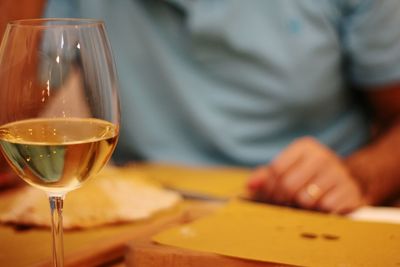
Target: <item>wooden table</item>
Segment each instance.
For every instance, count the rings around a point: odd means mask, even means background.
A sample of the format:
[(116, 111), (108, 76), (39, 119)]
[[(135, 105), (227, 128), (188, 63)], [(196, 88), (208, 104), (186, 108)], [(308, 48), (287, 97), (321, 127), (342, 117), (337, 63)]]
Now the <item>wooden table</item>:
[[(173, 209), (160, 213), (150, 219), (132, 223), (99, 227), (81, 231), (66, 231), (64, 237), (66, 266), (115, 266), (154, 267), (159, 266), (168, 267), (187, 266), (191, 267), (210, 266), (257, 267), (286, 266), (279, 264), (244, 260), (207, 253), (202, 253), (160, 245), (151, 242), (151, 236), (169, 227), (186, 223), (211, 213), (221, 207), (225, 202), (186, 200)], [(16, 229), (12, 226), (0, 225), (0, 266), (51, 266), (51, 237), (49, 229)], [(198, 176), (227, 176), (231, 178), (236, 175), (246, 177), (248, 170), (238, 169), (198, 169), (160, 165), (141, 165), (134, 167), (165, 182), (169, 179), (181, 179)], [(7, 195), (12, 195), (12, 191), (1, 192), (2, 200), (7, 199)], [(0, 201), (0, 211), (6, 204)]]

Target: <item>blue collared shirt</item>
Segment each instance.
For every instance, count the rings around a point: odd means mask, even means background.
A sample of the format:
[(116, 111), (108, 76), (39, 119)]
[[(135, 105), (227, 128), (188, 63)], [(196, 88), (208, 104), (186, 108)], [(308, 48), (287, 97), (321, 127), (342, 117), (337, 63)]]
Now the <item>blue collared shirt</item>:
[(347, 155), (369, 141), (368, 119), (353, 88), (357, 86), (366, 89), (400, 80), (400, 0), (304, 0), (300, 1), (290, 0), (117, 0), (50, 0), (45, 16), (58, 17), (85, 17), (100, 18), (105, 21), (116, 60), (120, 83), (122, 107), (122, 126), (119, 144), (115, 155), (117, 160), (128, 160), (138, 156), (145, 159), (193, 164), (213, 164), (255, 166), (269, 161), (296, 138), (307, 135), (315, 137), (341, 155)]

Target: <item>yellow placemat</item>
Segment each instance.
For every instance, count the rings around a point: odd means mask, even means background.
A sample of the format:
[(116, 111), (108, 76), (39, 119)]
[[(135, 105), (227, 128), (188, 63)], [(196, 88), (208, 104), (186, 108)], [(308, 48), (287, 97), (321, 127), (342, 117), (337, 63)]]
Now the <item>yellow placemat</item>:
[(212, 167), (190, 166), (176, 165), (164, 163), (153, 163), (149, 164), (133, 164), (124, 168), (125, 170), (133, 169), (145, 173), (150, 180), (155, 181), (166, 187), (189, 193), (224, 199), (230, 198), (245, 194), (245, 185), (250, 173), (250, 169), (227, 167)]
[(400, 226), (393, 224), (358, 222), (341, 217), (266, 205), (241, 201), (233, 201), (215, 214), (186, 225), (170, 229), (155, 236), (154, 240), (162, 244), (248, 259), (306, 266), (387, 266), (400, 266)]

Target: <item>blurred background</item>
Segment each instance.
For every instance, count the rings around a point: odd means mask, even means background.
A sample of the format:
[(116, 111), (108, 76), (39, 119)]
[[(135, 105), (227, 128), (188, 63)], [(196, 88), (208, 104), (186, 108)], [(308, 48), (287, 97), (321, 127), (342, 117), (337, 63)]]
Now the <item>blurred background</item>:
[[(40, 18), (42, 14), (46, 0), (0, 0), (0, 40), (2, 40), (6, 27), (8, 22), (12, 20), (23, 19)], [(4, 158), (0, 152), (0, 186), (4, 185), (5, 186), (20, 182), (20, 179), (15, 179), (15, 175), (10, 169), (6, 163)], [(14, 108), (20, 108), (19, 106)]]

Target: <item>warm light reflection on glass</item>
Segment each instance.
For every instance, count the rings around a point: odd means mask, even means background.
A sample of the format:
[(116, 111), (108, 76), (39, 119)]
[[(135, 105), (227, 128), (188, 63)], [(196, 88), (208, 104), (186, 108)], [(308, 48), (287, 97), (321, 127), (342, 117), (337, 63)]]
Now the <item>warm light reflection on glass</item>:
[(47, 80), (46, 85), (47, 92), (47, 96), (50, 96), (50, 82), (51, 81)]

